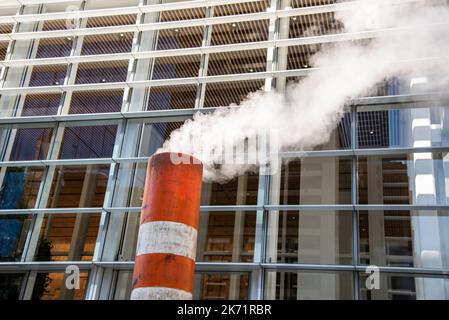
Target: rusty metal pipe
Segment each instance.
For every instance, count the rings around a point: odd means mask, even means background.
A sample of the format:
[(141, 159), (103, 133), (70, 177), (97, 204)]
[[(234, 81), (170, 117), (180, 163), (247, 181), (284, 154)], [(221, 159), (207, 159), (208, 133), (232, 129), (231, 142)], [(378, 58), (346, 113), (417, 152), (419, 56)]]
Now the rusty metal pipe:
[(146, 177), (133, 276), (133, 289), (131, 295), (132, 300), (184, 300), (192, 299), (193, 281), (195, 262), (197, 235), (203, 167), (200, 161), (190, 155), (175, 153), (161, 153), (153, 156), (149, 159)]

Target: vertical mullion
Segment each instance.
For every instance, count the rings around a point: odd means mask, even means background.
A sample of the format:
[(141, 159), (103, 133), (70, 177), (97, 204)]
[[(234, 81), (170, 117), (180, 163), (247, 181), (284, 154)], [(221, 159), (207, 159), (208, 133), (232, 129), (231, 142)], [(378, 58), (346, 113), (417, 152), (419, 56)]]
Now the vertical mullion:
[(357, 140), (357, 110), (355, 105), (352, 104), (350, 117), (351, 121), (351, 147), (353, 155), (352, 154), (351, 187), (351, 200), (353, 206), (352, 215), (352, 262), (354, 267), (353, 276), (353, 297), (356, 301), (360, 299), (360, 291), (359, 276), (356, 267), (359, 263), (360, 252), (359, 235), (359, 216), (358, 211), (354, 208), (358, 201), (358, 174), (357, 157), (355, 151), (358, 145)]
[[(204, 107), (205, 92), (207, 84), (205, 83), (199, 83), (197, 90), (197, 93), (195, 103), (195, 109)], [(201, 55), (199, 77), (203, 77), (207, 76), (207, 72), (209, 59), (209, 53), (205, 53)], [(210, 46), (212, 34), (213, 26), (211, 25), (206, 25), (204, 30), (203, 37), (202, 46), (205, 47)], [(211, 18), (214, 14), (214, 7), (206, 7), (206, 18)]]
[[(265, 259), (265, 251), (267, 235), (267, 214), (265, 211), (265, 205), (268, 204), (269, 172), (266, 167), (261, 167), (259, 170), (259, 178), (257, 204), (259, 208), (256, 213), (256, 228), (254, 254), (253, 262), (260, 265)], [(259, 268), (251, 272), (250, 291), (250, 299), (261, 300), (264, 298), (264, 284), (265, 272), (261, 265)], [(267, 48), (267, 52), (266, 71), (272, 71), (276, 69), (275, 52), (275, 47)], [(276, 36), (277, 29), (276, 27), (277, 19), (270, 19), (268, 33), (268, 39), (273, 40)], [(265, 80), (264, 91), (270, 91), (273, 89), (273, 77), (270, 77)], [(278, 5), (278, 0), (271, 0), (270, 9), (268, 10), (275, 11)]]

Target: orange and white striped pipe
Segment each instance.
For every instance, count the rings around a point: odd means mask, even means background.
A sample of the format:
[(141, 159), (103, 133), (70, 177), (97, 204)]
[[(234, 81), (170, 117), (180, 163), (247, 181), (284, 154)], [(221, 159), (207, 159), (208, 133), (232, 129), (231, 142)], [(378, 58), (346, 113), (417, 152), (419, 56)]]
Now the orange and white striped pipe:
[(198, 224), (203, 167), (200, 161), (188, 155), (176, 153), (160, 153), (151, 157), (148, 164), (139, 229), (133, 278), (133, 289), (131, 295), (131, 300), (185, 300), (192, 299), (193, 281), (194, 274)]

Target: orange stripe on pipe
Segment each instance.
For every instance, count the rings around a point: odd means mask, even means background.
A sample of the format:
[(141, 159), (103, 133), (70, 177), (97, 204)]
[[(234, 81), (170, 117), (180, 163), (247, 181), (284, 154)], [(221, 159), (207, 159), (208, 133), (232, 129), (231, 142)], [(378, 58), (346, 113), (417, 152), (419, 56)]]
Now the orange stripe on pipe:
[(183, 223), (197, 229), (198, 223), (198, 213), (200, 204), (202, 172), (202, 164), (198, 163), (193, 163), (194, 158), (190, 156), (182, 155), (191, 161), (189, 164), (182, 163), (178, 164), (173, 163), (172, 158), (173, 154), (169, 153), (160, 153), (150, 158), (148, 165), (140, 224), (151, 221), (170, 221)]
[(185, 257), (171, 254), (159, 253), (153, 253), (136, 256), (133, 277), (133, 288), (154, 287), (162, 287), (180, 289), (191, 293), (193, 289), (193, 279), (195, 264), (193, 260)]

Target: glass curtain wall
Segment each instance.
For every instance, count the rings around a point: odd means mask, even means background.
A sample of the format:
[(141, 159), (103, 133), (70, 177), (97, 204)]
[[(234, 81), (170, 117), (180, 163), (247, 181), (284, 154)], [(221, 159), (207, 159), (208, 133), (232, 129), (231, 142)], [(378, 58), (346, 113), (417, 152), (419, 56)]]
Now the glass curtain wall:
[[(335, 17), (334, 0), (261, 0), (198, 2), (160, 0), (68, 1), (45, 3), (10, 7), (0, 10), (0, 59), (0, 299), (129, 299), (147, 159), (193, 114), (231, 105), (236, 108), (248, 95), (259, 90), (282, 92), (314, 70), (312, 55), (328, 43), (328, 36), (337, 37), (345, 30)], [(203, 183), (193, 297), (197, 299), (449, 299), (448, 194), (449, 160), (448, 101), (440, 97), (428, 100), (419, 96), (421, 89), (413, 87), (413, 79), (398, 76), (384, 80), (361, 97), (355, 97), (348, 104), (338, 126), (330, 134), (329, 141), (296, 158), (295, 151), (280, 155), (279, 167), (270, 176), (263, 170), (244, 174), (224, 183)], [(67, 266), (80, 267), (80, 289), (71, 290), (64, 286)], [(366, 285), (368, 265), (380, 268), (380, 290), (370, 290)], [(57, 13), (72, 10), (80, 13), (75, 19), (64, 20)], [(39, 262), (37, 270), (30, 263)]]

